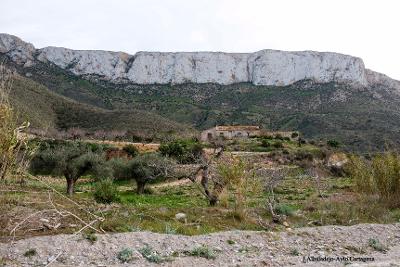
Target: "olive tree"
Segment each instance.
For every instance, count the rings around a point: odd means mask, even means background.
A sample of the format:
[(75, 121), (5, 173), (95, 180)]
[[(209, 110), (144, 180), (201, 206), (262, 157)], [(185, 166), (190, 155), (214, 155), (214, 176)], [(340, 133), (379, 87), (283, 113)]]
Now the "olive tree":
[(86, 146), (80, 143), (75, 143), (54, 147), (50, 147), (44, 150), (37, 152), (31, 163), (31, 171), (34, 174), (50, 174), (65, 177), (67, 184), (67, 195), (73, 195), (75, 184), (78, 179), (84, 175), (89, 174), (95, 175), (99, 178), (110, 176), (110, 171), (106, 165), (103, 157), (100, 153), (96, 153), (92, 151)]
[(127, 178), (135, 180), (137, 185), (137, 194), (144, 194), (145, 185), (150, 182), (160, 179), (165, 179), (174, 176), (175, 172), (175, 162), (168, 158), (162, 156), (157, 153), (147, 153), (138, 156), (128, 162), (126, 172)]

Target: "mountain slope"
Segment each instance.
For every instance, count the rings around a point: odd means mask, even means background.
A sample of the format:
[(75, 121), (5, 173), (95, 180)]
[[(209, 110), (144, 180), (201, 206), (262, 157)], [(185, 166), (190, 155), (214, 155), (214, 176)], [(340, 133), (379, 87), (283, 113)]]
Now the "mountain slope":
[(66, 130), (70, 128), (76, 127), (92, 131), (101, 129), (108, 130), (128, 130), (148, 136), (159, 137), (165, 134), (177, 133), (182, 135), (186, 135), (195, 132), (189, 127), (164, 118), (156, 114), (144, 111), (134, 109), (124, 110), (108, 110), (88, 104), (76, 101), (51, 91), (45, 86), (27, 77), (17, 74), (14, 79), (10, 97), (13, 104), (18, 112), (21, 119), (30, 121), (33, 128)]
[[(254, 59), (250, 62), (259, 62), (264, 72), (252, 77), (251, 82), (238, 82), (230, 84), (218, 83), (194, 83), (189, 80), (183, 83), (149, 84), (148, 81), (142, 84), (134, 83), (128, 79), (110, 78), (108, 70), (115, 74), (128, 71), (138, 59), (128, 55), (130, 62), (124, 69), (116, 58), (123, 57), (123, 53), (99, 51), (75, 51), (67, 49), (52, 49), (59, 57), (48, 52), (45, 60), (41, 59), (44, 49), (36, 50), (31, 45), (14, 38), (9, 39), (9, 43), (0, 42), (0, 56), (7, 65), (16, 69), (24, 78), (57, 94), (43, 97), (41, 110), (56, 127), (64, 129), (77, 126), (89, 129), (131, 129), (143, 129), (148, 132), (157, 131), (167, 132), (173, 130), (184, 133), (187, 124), (200, 130), (220, 124), (256, 124), (268, 129), (301, 131), (307, 139), (337, 139), (349, 149), (358, 151), (381, 150), (388, 146), (393, 147), (400, 147), (398, 136), (400, 132), (400, 83), (386, 76), (364, 68), (363, 64), (356, 58), (330, 53), (277, 53), (275, 61), (283, 57), (286, 66), (276, 65), (276, 70), (264, 62), (268, 59)], [(233, 67), (237, 71), (242, 61), (227, 64), (227, 69), (223, 66), (226, 54), (210, 53), (212, 60), (204, 62), (204, 67), (214, 63), (225, 72)], [(309, 66), (314, 70), (306, 73), (318, 73), (311, 79), (298, 80), (298, 74)], [(61, 95), (68, 100), (68, 105), (61, 104), (46, 106), (54, 96), (57, 100)], [(163, 54), (150, 54), (154, 56), (152, 60), (141, 62), (151, 69)], [(218, 81), (216, 68), (208, 70), (207, 77), (213, 77)], [(264, 80), (276, 81), (276, 85), (263, 85), (256, 81)], [(153, 71), (164, 71), (164, 62), (158, 68), (150, 70), (147, 75), (153, 76)], [(26, 102), (30, 98), (21, 92), (16, 98)], [(307, 55), (316, 55), (319, 60), (306, 62)], [(285, 72), (285, 77), (275, 73), (281, 69)], [(301, 59), (302, 65), (295, 67), (291, 66)], [(292, 65), (288, 64), (288, 58), (295, 58)], [(104, 60), (110, 65), (100, 66)], [(321, 77), (326, 77), (325, 82), (321, 82)], [(175, 64), (174, 71), (180, 71)], [(175, 53), (175, 58), (181, 54)]]
[[(387, 145), (399, 145), (397, 137), (400, 132), (400, 97), (394, 92), (381, 88), (354, 88), (346, 85), (333, 83), (321, 84), (304, 81), (286, 87), (256, 86), (246, 83), (231, 85), (203, 84), (168, 85), (117, 85), (106, 82), (89, 81), (69, 74), (62, 69), (44, 64), (39, 67), (20, 69), (20, 71), (28, 71), (33, 79), (58, 93), (73, 99), (77, 102), (95, 106), (102, 110), (102, 119), (108, 121), (108, 113), (117, 114), (123, 110), (143, 110), (163, 116), (170, 120), (192, 125), (199, 129), (204, 129), (219, 124), (256, 124), (268, 129), (290, 130), (295, 129), (301, 131), (307, 139), (337, 139), (351, 149), (362, 150), (382, 149)], [(90, 118), (78, 117), (74, 119), (69, 115), (60, 117), (61, 121), (69, 121), (63, 128), (75, 126), (94, 129)], [(127, 127), (122, 123), (117, 123), (122, 128)], [(143, 125), (150, 121), (143, 120)]]

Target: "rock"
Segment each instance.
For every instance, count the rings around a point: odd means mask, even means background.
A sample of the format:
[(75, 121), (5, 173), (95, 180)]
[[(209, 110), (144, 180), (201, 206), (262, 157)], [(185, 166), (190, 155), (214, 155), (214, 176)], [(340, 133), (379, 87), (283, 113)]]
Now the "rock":
[(31, 44), (23, 41), (19, 38), (15, 36), (6, 34), (0, 34), (0, 53), (3, 53), (9, 56), (15, 63), (27, 66), (30, 66), (34, 59), (33, 55), (36, 51), (35, 47)]
[(187, 217), (185, 213), (178, 213), (175, 215), (175, 219), (181, 222), (186, 222)]
[(345, 176), (344, 167), (348, 162), (348, 158), (346, 154), (345, 153), (337, 152), (338, 153), (334, 153), (329, 156), (326, 162), (326, 166), (330, 169), (333, 174), (340, 176)]
[(282, 224), (284, 225), (282, 226), (289, 227), (290, 226), (288, 222), (284, 221)]
[(47, 262), (49, 263), (55, 260), (57, 256), (55, 255), (53, 255), (47, 258)]
[(50, 62), (62, 68), (67, 69), (78, 75), (97, 74), (108, 80), (115, 81), (127, 80), (137, 84), (159, 84), (206, 83), (229, 84), (244, 82), (250, 82), (256, 85), (268, 85), (285, 86), (301, 80), (309, 79), (319, 83), (325, 83), (333, 81), (363, 85), (367, 84), (364, 65), (362, 59), (334, 53), (323, 53), (307, 51), (301, 52), (291, 52), (272, 50), (264, 50), (254, 53), (240, 53), (201, 52), (179, 53), (139, 52), (133, 56), (123, 53), (103, 51), (78, 51), (56, 47), (47, 47), (40, 50), (38, 60), (45, 62)]
[[(338, 82), (356, 86), (381, 85), (392, 88), (400, 94), (400, 82), (392, 79), (382, 74), (365, 69), (362, 59), (337, 53), (308, 51), (296, 52), (291, 52), (275, 50), (263, 50), (253, 53), (192, 52), (163, 53), (159, 52), (139, 52), (134, 55), (130, 55), (122, 52), (73, 50), (60, 47), (47, 47), (40, 49), (35, 49), (33, 45), (29, 44), (14, 36), (6, 34), (0, 34), (0, 52), (7, 55), (15, 62), (26, 67), (31, 66), (38, 61), (51, 63), (76, 75), (90, 76), (116, 83), (155, 84), (207, 83), (228, 84), (247, 82), (257, 85), (286, 86), (301, 80), (308, 80), (318, 83)], [(346, 95), (341, 94), (334, 97), (339, 101), (345, 101)]]

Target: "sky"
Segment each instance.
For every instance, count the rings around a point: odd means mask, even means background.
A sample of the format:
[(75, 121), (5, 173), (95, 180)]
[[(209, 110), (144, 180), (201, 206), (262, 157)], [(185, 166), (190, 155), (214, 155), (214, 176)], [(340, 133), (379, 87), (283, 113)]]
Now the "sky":
[(1, 11), (0, 22), (0, 33), (7, 33), (15, 35), (39, 48), (47, 46), (58, 46), (79, 49), (122, 51), (132, 54), (138, 51), (202, 51), (253, 52), (264, 49), (273, 49), (295, 51), (307, 50), (336, 52), (361, 57), (364, 61), (366, 67), (386, 74), (400, 81), (400, 1), (396, 0), (265, 0), (40, 0), (0, 0)]

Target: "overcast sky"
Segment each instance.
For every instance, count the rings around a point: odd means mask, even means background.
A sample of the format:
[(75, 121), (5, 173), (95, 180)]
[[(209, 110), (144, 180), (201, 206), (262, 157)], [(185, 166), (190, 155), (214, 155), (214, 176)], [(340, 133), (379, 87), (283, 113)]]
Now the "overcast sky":
[(263, 49), (331, 51), (362, 57), (368, 68), (381, 72), (400, 80), (400, 1), (396, 0), (275, 0), (112, 0), (0, 0), (1, 11), (0, 22), (0, 32), (12, 34), (32, 43), (38, 48), (49, 46), (61, 46), (76, 49), (93, 49), (121, 51), (133, 54), (137, 51), (206, 51), (251, 52)]

